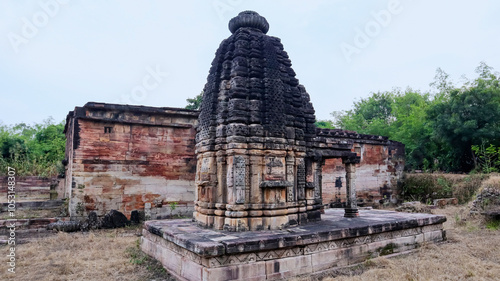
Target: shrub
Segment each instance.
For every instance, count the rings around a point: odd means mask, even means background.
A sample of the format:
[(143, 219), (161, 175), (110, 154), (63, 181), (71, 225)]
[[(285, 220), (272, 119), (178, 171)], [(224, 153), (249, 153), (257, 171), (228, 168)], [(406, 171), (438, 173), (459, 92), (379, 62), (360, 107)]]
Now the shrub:
[(23, 123), (11, 126), (0, 125), (0, 176), (5, 175), (8, 167), (14, 167), (18, 176), (34, 176), (51, 177), (63, 173), (64, 168), (61, 162), (64, 158), (65, 148), (64, 122), (55, 125), (52, 119), (46, 119), (43, 124), (27, 125)]
[(405, 178), (401, 187), (400, 196), (406, 201), (419, 201), (424, 203), (428, 203), (435, 199), (444, 198), (449, 198), (454, 197), (458, 199), (459, 203), (464, 203), (470, 201), (473, 196), (481, 186), (482, 181), (489, 176), (481, 174), (469, 175), (445, 174), (435, 174), (423, 173), (421, 174), (406, 174)]

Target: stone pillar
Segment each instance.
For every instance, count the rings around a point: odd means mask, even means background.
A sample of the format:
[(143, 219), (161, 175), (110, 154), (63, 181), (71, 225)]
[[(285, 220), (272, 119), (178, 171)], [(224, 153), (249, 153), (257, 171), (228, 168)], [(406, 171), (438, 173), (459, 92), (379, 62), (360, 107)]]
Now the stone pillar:
[(346, 204), (344, 217), (350, 217), (348, 218), (358, 217), (359, 215), (357, 207), (356, 192), (356, 187), (355, 183), (356, 177), (355, 173), (356, 171), (356, 164), (351, 161), (344, 161), (346, 172)]
[(324, 165), (324, 159), (320, 159), (315, 163), (314, 168), (314, 180), (315, 184), (314, 189), (314, 197), (317, 202), (321, 205), (322, 203), (322, 168)]

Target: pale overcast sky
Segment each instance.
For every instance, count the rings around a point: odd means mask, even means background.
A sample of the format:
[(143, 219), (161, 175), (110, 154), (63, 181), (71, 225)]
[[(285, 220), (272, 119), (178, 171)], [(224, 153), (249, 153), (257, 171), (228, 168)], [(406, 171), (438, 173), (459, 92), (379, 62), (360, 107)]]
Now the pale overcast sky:
[(424, 1), (351, 1), (263, 1), (245, 0), (139, 1), (43, 0), (37, 1), (1, 0), (0, 6), (0, 120), (4, 124), (41, 122), (51, 116), (58, 122), (63, 120), (69, 111), (90, 101), (168, 107), (185, 107), (187, 98), (197, 95), (203, 89), (214, 54), (221, 41), (231, 35), (227, 25), (229, 20), (243, 10), (253, 10), (266, 17), (270, 25), (269, 35), (279, 37), (289, 55), (298, 78), (310, 94), (318, 119), (330, 119), (330, 112), (349, 109), (355, 100), (369, 96), (371, 92), (384, 91), (397, 87), (427, 90), (439, 66), (457, 81), (463, 73), (470, 78), (475, 78), (474, 70), (482, 60), (500, 72), (500, 1)]

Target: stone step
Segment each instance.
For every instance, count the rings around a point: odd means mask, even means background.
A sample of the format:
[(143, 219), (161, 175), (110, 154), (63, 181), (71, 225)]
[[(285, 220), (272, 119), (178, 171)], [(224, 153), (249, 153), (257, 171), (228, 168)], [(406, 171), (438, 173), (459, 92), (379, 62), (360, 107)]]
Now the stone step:
[[(15, 234), (15, 238), (16, 244), (21, 244), (26, 243), (35, 239), (39, 239), (43, 238), (48, 237), (57, 233), (57, 232), (45, 229), (46, 228), (35, 228), (33, 229), (25, 229), (17, 230), (16, 228)], [(8, 244), (9, 235), (8, 233), (6, 234), (0, 234), (0, 245), (3, 244)]]
[(60, 218), (40, 218), (22, 219), (18, 219), (14, 221), (4, 220), (0, 220), (0, 235), (4, 235), (9, 233), (9, 227), (13, 222), (16, 228), (16, 233), (21, 230), (40, 229), (45, 229), (48, 224), (53, 223), (59, 221), (67, 221), (70, 219), (66, 217), (62, 217)]
[[(16, 202), (15, 206), (15, 210), (41, 210), (56, 209), (60, 208), (65, 204), (65, 200), (63, 199), (59, 199), (61, 200), (57, 200), (35, 201), (26, 201)], [(8, 203), (1, 203), (1, 211), (4, 212), (8, 211)]]
[(46, 229), (47, 225), (59, 221), (67, 221), (70, 219), (67, 217), (60, 218), (41, 218), (23, 219), (19, 219), (15, 221), (4, 220), (0, 220), (0, 244), (7, 244), (10, 234), (10, 229), (9, 227), (13, 222), (15, 226), (15, 232), (16, 244), (20, 244), (28, 242), (34, 239), (38, 239), (46, 237), (56, 233), (55, 231), (49, 230)]

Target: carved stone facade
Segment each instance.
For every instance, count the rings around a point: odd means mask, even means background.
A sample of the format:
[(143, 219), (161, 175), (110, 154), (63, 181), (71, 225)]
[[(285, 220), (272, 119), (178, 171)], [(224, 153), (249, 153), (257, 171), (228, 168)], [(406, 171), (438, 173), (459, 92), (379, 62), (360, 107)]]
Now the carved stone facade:
[(197, 191), (194, 218), (204, 226), (234, 231), (278, 229), (320, 219), (322, 170), (324, 159), (334, 157), (359, 161), (359, 157), (351, 151), (352, 144), (333, 148), (323, 147), (316, 133), (314, 110), (304, 86), (300, 85), (291, 66), (291, 62), (278, 38), (266, 35), (269, 26), (266, 19), (254, 12), (244, 11), (230, 21), (231, 36), (223, 41), (217, 51), (205, 85), (196, 138), (197, 157), (199, 165), (196, 177)]

